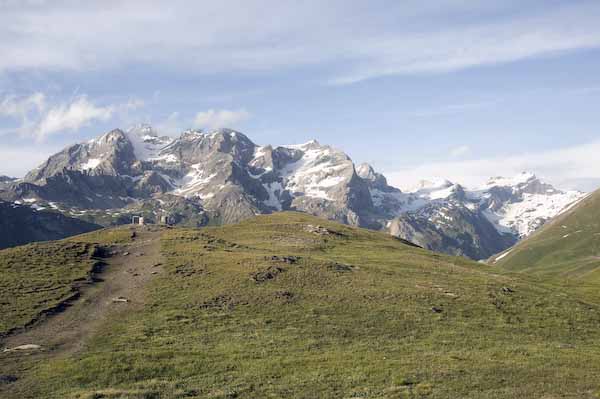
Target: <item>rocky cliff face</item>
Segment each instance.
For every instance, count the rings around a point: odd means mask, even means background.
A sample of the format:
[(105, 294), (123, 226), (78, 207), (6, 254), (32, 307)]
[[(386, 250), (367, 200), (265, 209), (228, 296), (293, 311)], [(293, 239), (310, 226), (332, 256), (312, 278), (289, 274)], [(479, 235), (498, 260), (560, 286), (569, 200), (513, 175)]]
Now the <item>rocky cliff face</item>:
[(257, 214), (288, 210), (296, 210), (353, 225), (386, 231), (430, 249), (482, 259), (502, 250), (538, 227), (570, 203), (578, 199), (581, 193), (565, 193), (543, 183), (532, 175), (523, 175), (513, 179), (494, 178), (479, 190), (469, 190), (450, 182), (424, 183), (414, 192), (404, 192), (387, 184), (386, 178), (367, 164), (356, 166), (345, 153), (315, 141), (286, 147), (258, 146), (242, 133), (227, 129), (210, 132), (187, 130), (179, 138), (160, 137), (150, 126), (138, 126), (126, 131), (114, 130), (96, 139), (69, 147), (51, 157), (21, 180), (8, 180), (0, 183), (0, 198), (15, 202), (30, 201), (42, 206), (50, 206), (71, 216), (83, 217), (106, 224), (126, 222), (131, 213), (141, 213), (151, 220), (167, 213), (176, 223), (193, 225), (233, 223)]

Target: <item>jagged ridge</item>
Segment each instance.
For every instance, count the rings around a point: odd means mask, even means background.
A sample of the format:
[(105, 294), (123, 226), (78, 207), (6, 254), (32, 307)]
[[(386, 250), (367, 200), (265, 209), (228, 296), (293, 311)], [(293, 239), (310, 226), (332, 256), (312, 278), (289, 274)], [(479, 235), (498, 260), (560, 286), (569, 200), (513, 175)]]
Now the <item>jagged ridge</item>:
[(12, 201), (33, 200), (43, 204), (48, 201), (57, 209), (72, 215), (96, 218), (105, 224), (122, 223), (127, 213), (142, 212), (151, 219), (168, 213), (177, 224), (233, 223), (258, 214), (286, 210), (297, 210), (348, 224), (386, 231), (430, 249), (480, 259), (501, 251), (536, 229), (583, 194), (576, 192), (562, 192), (542, 182), (532, 174), (523, 174), (513, 179), (493, 178), (481, 189), (470, 190), (448, 181), (421, 184), (415, 191), (404, 192), (389, 185), (384, 177), (367, 164), (356, 166), (344, 152), (313, 140), (302, 145), (279, 146), (258, 146), (242, 133), (228, 129), (206, 132), (195, 130), (186, 131), (178, 138), (162, 137), (149, 126), (141, 125), (125, 131), (116, 129), (96, 139), (69, 147), (51, 157), (21, 180), (0, 182), (0, 197)]

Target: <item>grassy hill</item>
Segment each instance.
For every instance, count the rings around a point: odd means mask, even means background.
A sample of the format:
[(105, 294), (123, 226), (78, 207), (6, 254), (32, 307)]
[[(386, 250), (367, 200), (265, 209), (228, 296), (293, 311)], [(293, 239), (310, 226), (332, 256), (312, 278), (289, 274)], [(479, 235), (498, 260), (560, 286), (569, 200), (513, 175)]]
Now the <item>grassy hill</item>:
[(9, 331), (27, 326), (37, 321), (40, 317), (58, 310), (67, 301), (76, 297), (82, 285), (91, 283), (92, 274), (96, 268), (101, 266), (97, 255), (102, 246), (130, 241), (131, 232), (123, 228), (110, 230), (104, 230), (73, 237), (69, 239), (55, 242), (34, 243), (0, 251), (0, 322), (0, 337), (6, 335)]
[[(596, 398), (600, 391), (600, 306), (572, 289), (556, 290), (525, 276), (499, 274), (494, 267), (422, 250), (385, 234), (332, 223), (302, 214), (288, 212), (257, 217), (236, 225), (198, 229), (165, 229), (160, 232), (162, 266), (144, 286), (142, 299), (103, 321), (86, 339), (81, 349), (71, 353), (0, 353), (0, 396), (10, 398), (382, 398)], [(93, 244), (123, 251), (150, 239), (125, 236), (121, 241), (104, 237), (114, 230), (104, 230), (51, 245)], [(17, 274), (1, 284), (13, 293), (20, 281)], [(145, 262), (145, 253), (131, 254), (126, 262)], [(47, 274), (49, 265), (40, 259), (37, 266), (39, 275)], [(24, 276), (36, 274), (36, 261), (31, 261)], [(4, 324), (17, 323), (21, 319), (11, 318)], [(148, 259), (147, 269), (158, 266)], [(0, 260), (9, 252), (1, 251)]]
[(507, 270), (526, 273), (580, 283), (600, 283), (600, 190), (589, 196), (571, 209), (543, 227), (529, 238), (521, 242), (513, 248), (491, 259), (489, 263)]

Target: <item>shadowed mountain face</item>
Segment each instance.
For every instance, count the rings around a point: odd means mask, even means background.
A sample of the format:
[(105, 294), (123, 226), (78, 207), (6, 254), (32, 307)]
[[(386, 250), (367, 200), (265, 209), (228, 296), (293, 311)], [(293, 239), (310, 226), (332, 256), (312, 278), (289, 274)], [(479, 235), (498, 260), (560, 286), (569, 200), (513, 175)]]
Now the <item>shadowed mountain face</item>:
[(403, 192), (389, 185), (384, 177), (367, 164), (356, 166), (344, 152), (315, 141), (282, 147), (258, 146), (241, 133), (226, 128), (212, 132), (186, 131), (179, 138), (161, 137), (151, 127), (142, 125), (126, 131), (114, 130), (96, 139), (69, 147), (51, 157), (21, 180), (0, 182), (0, 198), (9, 201), (30, 201), (42, 206), (50, 206), (66, 214), (106, 225), (124, 223), (130, 214), (142, 214), (150, 221), (167, 214), (174, 223), (192, 226), (234, 223), (259, 214), (288, 210), (297, 210), (342, 223), (386, 231), (429, 249), (479, 259), (488, 257), (505, 249), (537, 228), (583, 194), (557, 190), (527, 173), (512, 179), (494, 178), (480, 190), (469, 190), (447, 181), (433, 183), (425, 182), (413, 192)]
[(102, 227), (79, 219), (68, 217), (58, 212), (53, 212), (41, 210), (36, 210), (28, 206), (0, 201), (0, 249), (24, 244), (36, 241), (42, 241), (55, 240), (99, 229)]

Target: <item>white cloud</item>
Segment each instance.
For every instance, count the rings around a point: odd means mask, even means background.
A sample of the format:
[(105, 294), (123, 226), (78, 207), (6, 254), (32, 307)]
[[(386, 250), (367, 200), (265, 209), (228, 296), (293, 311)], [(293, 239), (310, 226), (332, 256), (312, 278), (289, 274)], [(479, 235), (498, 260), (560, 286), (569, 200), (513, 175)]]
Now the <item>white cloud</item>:
[(221, 128), (233, 128), (239, 123), (249, 118), (252, 114), (243, 109), (235, 111), (233, 110), (217, 110), (211, 109), (197, 113), (194, 120), (195, 127), (212, 129)]
[(20, 98), (14, 95), (6, 96), (0, 103), (0, 116), (15, 117), (23, 119), (27, 118), (28, 114), (33, 111), (42, 112), (46, 106), (46, 98), (44, 94), (38, 92), (29, 96)]
[(179, 112), (173, 112), (164, 120), (160, 121), (154, 125), (155, 129), (162, 134), (170, 135), (174, 136), (181, 133), (185, 128), (181, 116)]
[(461, 145), (450, 150), (450, 155), (455, 158), (461, 157), (469, 153), (471, 148), (467, 145)]
[[(600, 46), (599, 2), (570, 3), (560, 7), (533, 7), (529, 9), (514, 1), (474, 1), (448, 0), (436, 2), (435, 8), (418, 1), (403, 1), (396, 4), (360, 6), (343, 1), (320, 2), (316, 1), (294, 2), (247, 0), (241, 5), (233, 1), (191, 3), (181, 0), (172, 0), (167, 8), (164, 3), (133, 0), (126, 2), (101, 2), (80, 4), (75, 2), (48, 2), (37, 5), (19, 6), (18, 2), (0, 9), (0, 71), (108, 68), (136, 63), (153, 63), (203, 73), (239, 71), (269, 71), (283, 68), (320, 65), (333, 72), (332, 83), (345, 84), (385, 75), (444, 72), (477, 66), (494, 64)], [(463, 23), (465, 13), (479, 16), (476, 23)], [(508, 18), (504, 6), (524, 16)]]
[(84, 95), (67, 104), (61, 104), (50, 109), (41, 119), (35, 129), (34, 133), (40, 140), (48, 135), (59, 132), (74, 131), (88, 125), (93, 121), (108, 121), (112, 116), (114, 112), (114, 107), (99, 107), (90, 102)]
[(600, 187), (600, 161), (597, 155), (600, 151), (600, 141), (595, 141), (590, 143), (559, 149), (540, 152), (534, 152), (483, 159), (478, 159), (428, 163), (393, 171), (387, 171), (385, 174), (391, 184), (401, 188), (412, 187), (421, 179), (447, 178), (452, 181), (471, 187), (477, 187), (493, 176), (512, 176), (524, 171), (530, 171), (561, 188), (574, 188), (587, 191)]
[(140, 99), (132, 98), (125, 103), (102, 106), (96, 105), (84, 94), (64, 102), (52, 103), (44, 93), (39, 92), (23, 97), (10, 94), (0, 100), (0, 117), (8, 118), (17, 122), (20, 126), (13, 128), (5, 128), (0, 131), (0, 135), (15, 133), (20, 135), (33, 137), (40, 141), (53, 134), (75, 131), (87, 126), (94, 122), (105, 122), (117, 116), (123, 121), (127, 120), (129, 113), (144, 106), (144, 102)]

